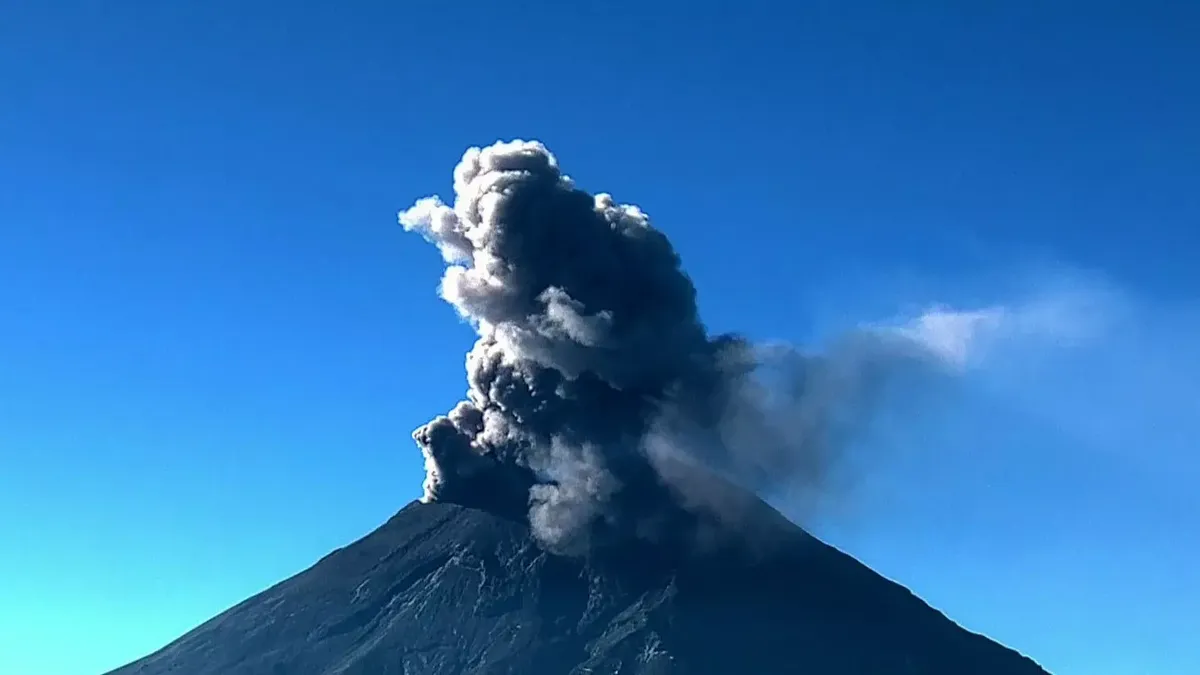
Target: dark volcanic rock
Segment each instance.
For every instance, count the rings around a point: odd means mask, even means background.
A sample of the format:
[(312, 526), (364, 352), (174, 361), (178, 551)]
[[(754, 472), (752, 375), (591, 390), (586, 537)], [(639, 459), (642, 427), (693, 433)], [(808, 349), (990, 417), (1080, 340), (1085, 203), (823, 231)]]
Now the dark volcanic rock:
[(115, 671), (111, 675), (455, 675), (748, 674), (801, 673), (813, 675), (1042, 675), (1046, 672), (1029, 659), (956, 625), (907, 591), (775, 516), (757, 532), (757, 544), (713, 550), (683, 559), (652, 548), (631, 546), (586, 558), (557, 557), (541, 550), (522, 523), (457, 505), (413, 503), (364, 539), (330, 554), (309, 569), (233, 607), (150, 656)]

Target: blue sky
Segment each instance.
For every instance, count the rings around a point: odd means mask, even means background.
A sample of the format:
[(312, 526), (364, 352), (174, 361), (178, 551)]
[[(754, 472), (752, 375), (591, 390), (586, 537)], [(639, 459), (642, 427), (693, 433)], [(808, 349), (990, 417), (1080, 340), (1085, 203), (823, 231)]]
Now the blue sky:
[(450, 194), (450, 171), (466, 147), (514, 137), (542, 139), (581, 186), (641, 205), (681, 250), (711, 328), (812, 344), (863, 322), (907, 320), (935, 307), (1003, 316), (989, 329), (951, 336), (971, 353), (946, 400), (880, 420), (852, 491), (811, 526), (965, 624), (1029, 653), (1056, 673), (1181, 675), (1200, 671), (1193, 630), (1200, 599), (1200, 463), (1194, 450), (1200, 416), (1200, 277), (1193, 264), (1200, 237), (1200, 11), (1191, 3), (964, 3), (818, 2), (783, 11), (783, 3), (320, 3), (7, 1), (0, 6), (0, 488), (0, 672), (42, 675), (100, 672), (135, 658), (368, 531), (420, 493), (422, 466), (408, 433), (463, 395), (462, 359), (472, 334), (435, 295), (442, 262), (431, 248), (396, 225), (396, 213), (427, 193)]

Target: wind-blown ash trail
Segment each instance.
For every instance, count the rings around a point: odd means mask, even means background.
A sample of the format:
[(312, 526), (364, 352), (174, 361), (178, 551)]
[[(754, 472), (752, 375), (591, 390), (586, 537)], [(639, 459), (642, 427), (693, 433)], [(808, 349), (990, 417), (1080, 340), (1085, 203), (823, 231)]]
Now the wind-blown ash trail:
[(681, 529), (676, 514), (702, 520), (729, 516), (709, 491), (694, 486), (687, 465), (697, 464), (756, 491), (784, 483), (819, 488), (822, 476), (886, 379), (928, 356), (910, 341), (876, 332), (854, 336), (830, 353), (816, 358), (789, 348), (761, 348), (733, 335), (709, 336), (698, 314), (695, 288), (672, 245), (639, 208), (580, 190), (559, 168), (556, 158), (539, 142), (512, 141), (468, 150), (454, 171), (454, 206), (429, 196), (399, 215), (399, 223), (437, 245), (447, 265), (440, 293), (476, 330), (479, 338), (466, 357), (467, 398), (413, 433), (425, 459), (424, 500), (453, 502), (528, 517), (541, 541), (564, 552), (590, 546), (601, 532), (627, 532), (653, 539)]

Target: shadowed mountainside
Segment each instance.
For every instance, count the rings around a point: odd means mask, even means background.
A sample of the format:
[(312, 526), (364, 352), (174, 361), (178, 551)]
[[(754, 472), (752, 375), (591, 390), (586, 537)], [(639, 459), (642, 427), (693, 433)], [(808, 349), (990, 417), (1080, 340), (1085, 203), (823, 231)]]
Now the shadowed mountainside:
[(453, 504), (410, 504), (370, 535), (323, 558), (311, 568), (231, 608), (153, 654), (115, 671), (110, 675), (410, 675), (806, 673), (812, 675), (1046, 675), (1033, 661), (984, 637), (962, 629), (905, 589), (803, 532), (763, 504), (754, 517), (761, 546), (725, 546), (684, 558), (660, 548), (630, 545), (583, 557), (558, 557), (543, 550), (520, 521)]

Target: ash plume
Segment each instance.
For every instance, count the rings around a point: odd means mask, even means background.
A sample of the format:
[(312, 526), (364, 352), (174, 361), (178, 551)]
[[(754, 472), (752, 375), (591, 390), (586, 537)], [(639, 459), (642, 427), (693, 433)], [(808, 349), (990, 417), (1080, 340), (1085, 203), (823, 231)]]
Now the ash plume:
[(454, 205), (429, 196), (399, 214), (399, 223), (437, 245), (447, 266), (439, 292), (477, 332), (478, 338), (466, 358), (466, 400), (413, 432), (425, 459), (424, 501), (450, 501), (525, 518), (549, 549), (579, 552), (603, 537), (631, 533), (651, 539), (679, 535), (685, 524), (729, 518), (734, 507), (697, 472), (716, 474), (755, 492), (787, 485), (815, 491), (885, 381), (922, 357), (907, 343), (866, 333), (819, 357), (784, 346), (763, 347), (733, 335), (709, 336), (698, 314), (695, 288), (672, 245), (639, 208), (578, 189), (543, 144), (517, 140), (468, 150), (454, 171)]

